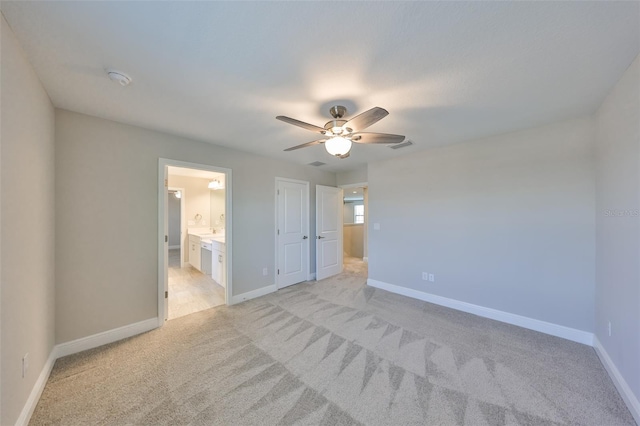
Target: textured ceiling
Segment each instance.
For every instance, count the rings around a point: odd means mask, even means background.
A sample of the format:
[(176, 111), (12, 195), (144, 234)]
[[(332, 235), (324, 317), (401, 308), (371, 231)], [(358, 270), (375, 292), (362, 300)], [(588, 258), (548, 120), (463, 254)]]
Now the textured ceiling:
[[(303, 164), (319, 160), (330, 170), (348, 170), (369, 162), (441, 145), (512, 131), (592, 113), (640, 50), (640, 2), (56, 2), (2, 2), (2, 10), (57, 107), (154, 129)], [(369, 130), (407, 135), (416, 145), (395, 151), (383, 146), (356, 146), (348, 160), (331, 158), (321, 145), (286, 153), (282, 149), (315, 139), (314, 134), (275, 120), (275, 115), (285, 115), (320, 125), (329, 120), (328, 106), (341, 99), (353, 115), (378, 105), (391, 113)], [(103, 70), (109, 66), (127, 72), (134, 80), (126, 89), (111, 82)]]

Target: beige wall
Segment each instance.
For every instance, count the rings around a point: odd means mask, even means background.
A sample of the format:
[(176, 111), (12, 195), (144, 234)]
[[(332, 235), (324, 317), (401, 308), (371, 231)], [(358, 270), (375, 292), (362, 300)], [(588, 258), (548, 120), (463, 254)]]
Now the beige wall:
[(343, 201), (343, 223), (348, 224), (354, 224), (354, 207), (357, 205), (364, 205), (364, 201)]
[(219, 190), (210, 190), (211, 217), (211, 225), (215, 230), (220, 231), (224, 229), (225, 223), (224, 217), (225, 211), (225, 202), (226, 190), (223, 189)]
[[(593, 164), (594, 123), (591, 117), (551, 125), (428, 150), (369, 164), (368, 172), (369, 192), (369, 278), (387, 283), (586, 331), (593, 331), (595, 242), (595, 176)], [(421, 279), (422, 272), (435, 273), (435, 283), (426, 282)], [(375, 223), (380, 223), (380, 230), (372, 230)]]
[(364, 230), (365, 226), (362, 224), (350, 224), (344, 225), (343, 234), (343, 245), (344, 251), (347, 256), (361, 258), (365, 255), (363, 250), (364, 244)]
[(368, 181), (367, 169), (367, 165), (363, 165), (361, 166), (349, 171), (341, 172), (337, 173), (336, 180), (337, 178), (337, 185), (346, 185), (358, 183), (364, 183)]
[(180, 239), (182, 229), (181, 206), (181, 199), (176, 198), (172, 193), (169, 193), (168, 200), (168, 243), (169, 247), (179, 246), (181, 244)]
[[(0, 425), (15, 424), (40, 373), (54, 346), (54, 183), (54, 109), (46, 93), (3, 16), (1, 20), (1, 108), (0, 187), (1, 195), (0, 220), (1, 238), (0, 257), (1, 297), (0, 302), (1, 344), (0, 389)], [(29, 352), (29, 369), (25, 378), (21, 376), (22, 357)]]
[[(211, 228), (211, 223), (210, 217), (211, 211), (210, 194), (211, 190), (208, 187), (209, 179), (183, 176), (173, 175), (168, 175), (168, 183), (169, 187), (182, 188), (186, 191), (183, 196), (185, 201), (185, 222), (187, 227), (200, 227)], [(201, 219), (197, 222), (196, 218), (197, 214), (201, 215)]]
[[(188, 245), (188, 227), (194, 227), (211, 228), (211, 222), (210, 218), (211, 212), (211, 205), (210, 194), (211, 190), (208, 187), (209, 179), (193, 177), (173, 175), (168, 175), (168, 186), (174, 188), (183, 188), (184, 192), (183, 196), (185, 205), (185, 216), (183, 223), (186, 227), (183, 237), (183, 260), (187, 263), (189, 254)], [(196, 220), (196, 214), (202, 215), (200, 221)]]
[[(229, 168), (233, 170), (233, 295), (275, 284), (274, 275), (262, 276), (262, 267), (274, 269), (275, 176), (310, 181), (310, 200), (315, 200), (315, 184), (336, 186), (335, 174), (217, 146), (62, 110), (56, 110), (56, 262), (56, 341), (64, 342), (151, 318), (157, 316), (157, 298), (158, 158), (165, 158)], [(315, 231), (315, 208), (310, 208), (312, 236)], [(311, 271), (315, 271), (315, 252), (312, 244), (311, 256)]]
[[(596, 215), (596, 312), (595, 334), (635, 395), (636, 401), (640, 400), (640, 183), (640, 58), (638, 56), (607, 97), (596, 114), (597, 129), (596, 146), (596, 186), (597, 190)], [(609, 321), (612, 327), (611, 337), (608, 332)]]

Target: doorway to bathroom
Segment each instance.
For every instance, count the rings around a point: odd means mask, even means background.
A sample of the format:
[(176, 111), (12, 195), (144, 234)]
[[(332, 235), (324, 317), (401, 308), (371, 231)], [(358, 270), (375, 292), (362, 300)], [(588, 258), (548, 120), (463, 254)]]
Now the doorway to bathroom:
[(366, 277), (368, 273), (368, 187), (366, 183), (360, 183), (356, 184), (341, 186), (343, 190), (343, 271), (349, 273), (365, 276)]
[(231, 170), (213, 166), (161, 159), (159, 165), (159, 266), (158, 301), (159, 323), (229, 303), (231, 280)]

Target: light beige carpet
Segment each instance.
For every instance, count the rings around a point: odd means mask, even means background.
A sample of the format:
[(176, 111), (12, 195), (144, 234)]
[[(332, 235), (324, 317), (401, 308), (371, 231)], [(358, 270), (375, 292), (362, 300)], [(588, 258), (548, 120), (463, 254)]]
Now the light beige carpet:
[(634, 425), (632, 418), (592, 348), (550, 336), (470, 315), (367, 287), (359, 267), (352, 265), (349, 272), (320, 282), (303, 283), (233, 307), (222, 306), (169, 321), (162, 329), (58, 360), (30, 424), (93, 425), (296, 425), (549, 425)]

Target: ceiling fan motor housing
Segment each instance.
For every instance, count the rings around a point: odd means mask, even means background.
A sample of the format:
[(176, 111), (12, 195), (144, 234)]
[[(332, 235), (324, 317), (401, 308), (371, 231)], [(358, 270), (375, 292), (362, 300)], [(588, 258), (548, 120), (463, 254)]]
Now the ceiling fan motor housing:
[(347, 111), (346, 107), (338, 105), (337, 105), (330, 108), (330, 115), (336, 119), (339, 119), (345, 116), (347, 112)]
[(317, 126), (284, 116), (277, 116), (276, 119), (321, 134), (323, 138), (285, 149), (286, 152), (315, 145), (323, 144), (328, 153), (341, 159), (348, 158), (353, 143), (368, 144), (397, 144), (406, 138), (400, 135), (377, 133), (363, 133), (362, 131), (388, 115), (388, 111), (379, 107), (372, 108), (348, 120), (341, 119), (347, 114), (347, 109), (343, 106), (335, 105), (328, 110), (334, 119), (329, 121), (322, 127)]
[(326, 123), (324, 126), (325, 129), (332, 132), (334, 134), (350, 133), (350, 129), (344, 128), (342, 126), (347, 123), (347, 120), (339, 120), (335, 119), (337, 120), (332, 120)]

